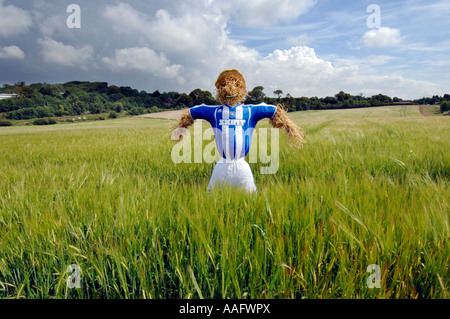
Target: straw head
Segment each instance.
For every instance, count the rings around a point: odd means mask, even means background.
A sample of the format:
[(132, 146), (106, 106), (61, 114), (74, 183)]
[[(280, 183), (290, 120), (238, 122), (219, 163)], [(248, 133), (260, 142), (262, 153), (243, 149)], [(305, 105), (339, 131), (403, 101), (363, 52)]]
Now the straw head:
[(239, 70), (235, 69), (228, 69), (223, 71), (222, 71), (218, 77), (215, 83), (216, 88), (219, 88), (223, 79), (227, 77), (234, 77), (239, 78), (242, 84), (246, 87), (246, 84), (245, 79), (243, 75)]
[(246, 89), (246, 85), (245, 78), (239, 70), (235, 69), (229, 69), (221, 72), (218, 78), (215, 83), (217, 91), (216, 99), (223, 104), (227, 104), (231, 106), (234, 106), (244, 101), (247, 93)]

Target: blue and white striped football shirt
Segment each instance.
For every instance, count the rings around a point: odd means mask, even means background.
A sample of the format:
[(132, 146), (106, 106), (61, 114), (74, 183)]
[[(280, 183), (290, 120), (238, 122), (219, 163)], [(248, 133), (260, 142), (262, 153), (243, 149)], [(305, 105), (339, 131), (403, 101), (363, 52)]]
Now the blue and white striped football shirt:
[(276, 106), (263, 103), (256, 105), (244, 105), (240, 104), (233, 107), (226, 105), (220, 105), (210, 106), (203, 104), (190, 108), (190, 114), (193, 119), (202, 119), (208, 121), (211, 125), (214, 131), (217, 149), (223, 158), (233, 160), (243, 158), (248, 154), (250, 148), (253, 131), (256, 126), (257, 122), (264, 118), (272, 118), (276, 111)]

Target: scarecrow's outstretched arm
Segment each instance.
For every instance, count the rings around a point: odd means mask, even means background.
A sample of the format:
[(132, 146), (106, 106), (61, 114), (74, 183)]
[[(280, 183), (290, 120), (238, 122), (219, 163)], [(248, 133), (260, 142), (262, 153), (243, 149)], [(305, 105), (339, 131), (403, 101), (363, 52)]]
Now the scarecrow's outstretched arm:
[(273, 127), (277, 128), (284, 129), (288, 136), (294, 140), (297, 146), (301, 148), (305, 142), (304, 138), (305, 134), (299, 127), (288, 118), (287, 113), (282, 104), (278, 104), (274, 117), (270, 119), (270, 123)]
[(192, 125), (193, 125), (194, 121), (190, 114), (189, 109), (186, 109), (178, 121), (172, 128), (172, 139), (178, 141), (182, 139), (184, 134), (185, 130), (186, 129)]

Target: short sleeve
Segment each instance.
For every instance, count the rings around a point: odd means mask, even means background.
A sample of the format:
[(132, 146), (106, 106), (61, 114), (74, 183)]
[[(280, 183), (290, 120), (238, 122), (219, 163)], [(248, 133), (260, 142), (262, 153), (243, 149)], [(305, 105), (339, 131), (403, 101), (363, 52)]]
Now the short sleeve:
[(263, 103), (262, 104), (254, 105), (251, 106), (251, 116), (252, 122), (256, 125), (257, 122), (262, 119), (267, 118), (272, 118), (275, 114), (277, 107), (274, 105), (270, 105)]
[(196, 106), (190, 108), (189, 110), (191, 117), (195, 120), (200, 119), (205, 120), (211, 123), (211, 125), (214, 121), (214, 114), (218, 106), (211, 106), (203, 104)]

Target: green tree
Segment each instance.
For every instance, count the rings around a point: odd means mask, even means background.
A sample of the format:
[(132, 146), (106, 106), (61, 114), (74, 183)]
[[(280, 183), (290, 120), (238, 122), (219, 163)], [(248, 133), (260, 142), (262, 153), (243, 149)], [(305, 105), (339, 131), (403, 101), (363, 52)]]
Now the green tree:
[(107, 88), (106, 93), (108, 95), (117, 94), (121, 92), (119, 88), (120, 87), (114, 86), (116, 85), (112, 85)]
[(54, 114), (53, 110), (48, 107), (38, 107), (37, 109), (36, 107), (37, 117), (40, 118), (53, 117), (54, 115)]
[(342, 91), (341, 91), (335, 95), (336, 100), (340, 102), (344, 102), (342, 101), (347, 100), (351, 98), (351, 95)]
[(323, 97), (323, 102), (324, 104), (328, 104), (333, 105), (337, 103), (337, 99), (333, 97), (329, 96), (328, 96), (324, 98)]
[(191, 96), (184, 93), (183, 92), (175, 101), (175, 106), (178, 108), (192, 107), (194, 105), (194, 101)]
[(283, 91), (279, 89), (277, 91), (276, 89), (273, 93), (280, 99), (283, 94)]
[(120, 102), (116, 102), (113, 104), (113, 108), (117, 113), (121, 113), (123, 111), (124, 107), (122, 103)]
[(95, 103), (91, 104), (89, 109), (91, 114), (99, 114), (103, 112), (103, 105), (100, 103)]
[(251, 104), (256, 104), (261, 103), (265, 100), (264, 99), (266, 96), (264, 92), (264, 87), (262, 86), (256, 86), (255, 88), (248, 93), (248, 97), (247, 98), (246, 103)]
[(76, 101), (72, 106), (72, 110), (73, 110), (75, 114), (80, 115), (84, 113), (86, 109), (85, 105), (84, 103), (80, 101)]
[(216, 103), (215, 100), (212, 95), (209, 91), (203, 91), (200, 89), (195, 89), (188, 95), (192, 98), (193, 102), (193, 106), (194, 105), (204, 104), (211, 105)]
[(139, 107), (135, 107), (131, 109), (128, 112), (129, 115), (140, 115), (145, 113), (145, 110), (143, 108)]
[(29, 99), (34, 98), (35, 94), (35, 93), (34, 89), (28, 86), (23, 86), (25, 87), (18, 87), (17, 92), (18, 95)]
[(392, 103), (393, 100), (389, 96), (381, 94), (376, 95), (372, 96), (372, 100), (380, 101), (378, 102), (380, 103), (375, 103), (379, 105), (380, 105)]
[(118, 117), (117, 113), (114, 111), (110, 111), (109, 115), (107, 116), (110, 118), (114, 119)]
[(49, 85), (47, 85), (42, 87), (38, 90), (39, 92), (40, 93), (44, 95), (53, 95), (53, 91), (51, 86)]
[(449, 110), (450, 110), (450, 102), (448, 101), (444, 101), (440, 103), (440, 112), (443, 113)]

